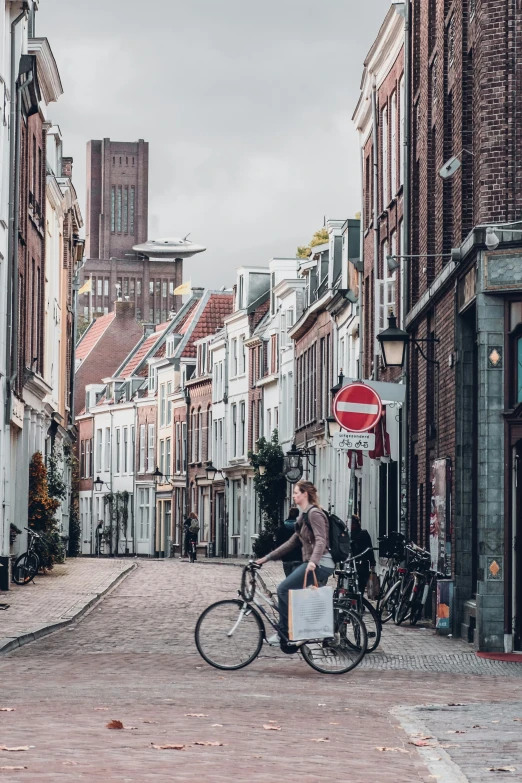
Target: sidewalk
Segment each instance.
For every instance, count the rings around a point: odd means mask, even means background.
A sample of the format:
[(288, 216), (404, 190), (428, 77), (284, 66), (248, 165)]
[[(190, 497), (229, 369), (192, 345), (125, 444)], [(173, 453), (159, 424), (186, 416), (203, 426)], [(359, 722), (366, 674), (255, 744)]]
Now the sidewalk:
[(9, 608), (0, 612), (0, 655), (64, 627), (82, 615), (104, 594), (135, 567), (135, 562), (127, 559), (75, 559), (68, 559), (65, 564), (57, 565), (47, 574), (37, 576), (34, 581), (24, 586), (13, 585), (9, 592), (0, 592), (0, 602), (9, 604)]

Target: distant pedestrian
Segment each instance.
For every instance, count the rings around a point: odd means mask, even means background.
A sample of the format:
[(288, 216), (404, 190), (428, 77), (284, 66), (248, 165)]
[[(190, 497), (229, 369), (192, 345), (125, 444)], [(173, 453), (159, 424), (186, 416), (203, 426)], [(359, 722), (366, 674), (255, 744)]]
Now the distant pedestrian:
[(185, 556), (189, 557), (191, 541), (195, 541), (196, 547), (197, 547), (198, 538), (200, 526), (196, 512), (191, 512), (184, 522), (184, 548)]
[[(278, 548), (292, 537), (296, 531), (294, 526), (299, 515), (299, 510), (294, 507), (289, 510), (287, 519), (281, 522), (275, 533), (275, 538), (276, 548)], [(302, 546), (300, 540), (294, 549), (281, 557), (285, 576), (289, 576), (294, 570), (302, 564)]]
[[(365, 590), (371, 570), (376, 564), (371, 537), (367, 530), (362, 529), (360, 520), (357, 515), (352, 515), (351, 526), (351, 550), (353, 556), (362, 555), (356, 561), (356, 567), (360, 592), (364, 594)], [(364, 551), (369, 548), (368, 552)]]

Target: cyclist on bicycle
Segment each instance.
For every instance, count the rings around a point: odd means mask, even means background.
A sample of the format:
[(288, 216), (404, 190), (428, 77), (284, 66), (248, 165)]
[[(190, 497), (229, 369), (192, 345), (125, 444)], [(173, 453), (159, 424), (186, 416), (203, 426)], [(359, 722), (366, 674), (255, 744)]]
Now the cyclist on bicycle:
[(281, 582), (277, 589), (280, 620), (279, 628), (280, 636), (280, 649), (287, 654), (297, 653), (297, 645), (288, 644), (288, 590), (302, 589), (304, 582), (313, 583), (314, 570), (319, 584), (325, 584), (334, 571), (335, 565), (329, 550), (329, 524), (326, 515), (319, 505), (317, 489), (310, 481), (300, 481), (294, 486), (293, 495), (294, 502), (301, 512), (296, 523), (296, 531), (289, 540), (261, 559), (257, 560), (257, 564), (261, 565), (271, 560), (280, 560), (286, 553), (291, 551), (300, 543), (302, 547), (302, 564)]
[[(191, 542), (194, 542), (197, 548), (198, 537), (200, 526), (197, 516), (195, 512), (191, 512), (184, 522), (184, 544), (185, 556), (189, 558)], [(196, 554), (194, 556), (196, 559)]]

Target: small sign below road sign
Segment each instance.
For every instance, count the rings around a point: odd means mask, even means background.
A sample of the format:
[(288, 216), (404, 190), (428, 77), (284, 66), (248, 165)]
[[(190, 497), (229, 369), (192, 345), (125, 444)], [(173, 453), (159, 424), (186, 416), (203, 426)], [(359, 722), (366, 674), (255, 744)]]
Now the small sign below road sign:
[(379, 395), (372, 387), (360, 382), (356, 382), (341, 388), (333, 401), (333, 412), (336, 420), (342, 428), (351, 432), (366, 432), (374, 428), (381, 418), (382, 410), (382, 403)]
[(333, 441), (334, 448), (345, 451), (355, 450), (358, 451), (372, 451), (375, 447), (375, 433), (355, 433), (341, 430), (340, 432), (334, 434)]

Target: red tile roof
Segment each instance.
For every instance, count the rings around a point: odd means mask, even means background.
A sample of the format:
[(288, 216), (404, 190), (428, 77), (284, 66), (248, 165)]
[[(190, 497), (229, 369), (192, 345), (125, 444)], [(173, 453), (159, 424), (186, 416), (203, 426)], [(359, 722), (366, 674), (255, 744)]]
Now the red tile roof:
[(130, 358), (128, 362), (124, 365), (121, 371), (121, 375), (125, 378), (129, 378), (134, 372), (138, 366), (158, 341), (163, 336), (163, 332), (157, 332), (155, 331), (144, 340), (134, 354)]
[(87, 357), (115, 318), (116, 314), (114, 311), (96, 319), (83, 336), (76, 348), (76, 359), (82, 361)]
[(196, 357), (196, 352), (195, 341), (215, 333), (223, 324), (225, 318), (233, 312), (234, 306), (234, 295), (231, 293), (216, 293), (210, 295), (208, 300), (195, 325), (182, 354), (183, 357)]

